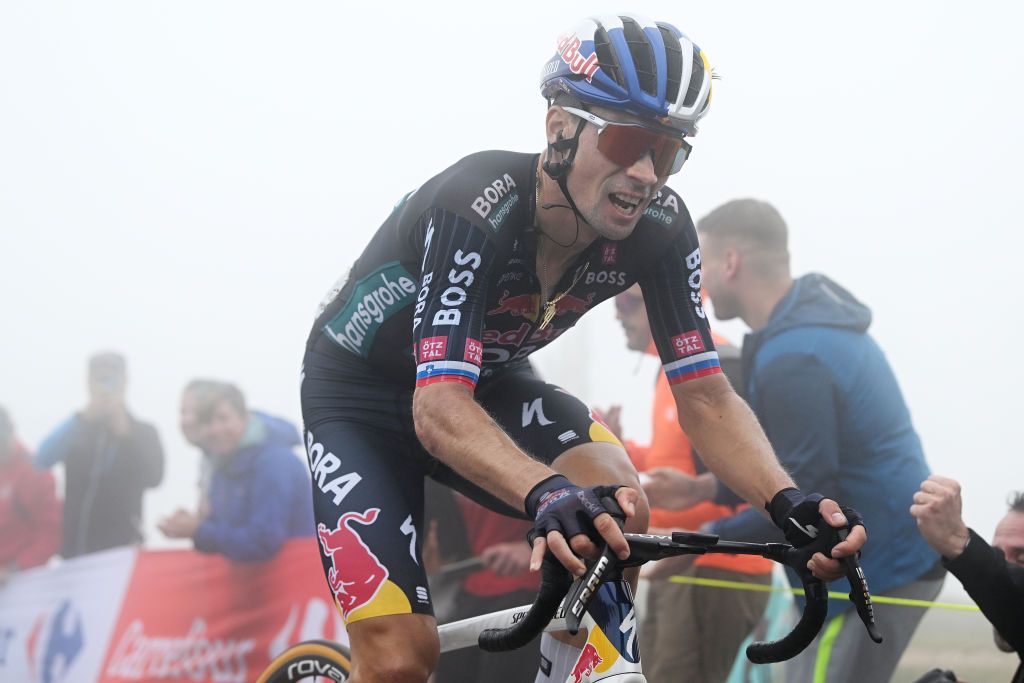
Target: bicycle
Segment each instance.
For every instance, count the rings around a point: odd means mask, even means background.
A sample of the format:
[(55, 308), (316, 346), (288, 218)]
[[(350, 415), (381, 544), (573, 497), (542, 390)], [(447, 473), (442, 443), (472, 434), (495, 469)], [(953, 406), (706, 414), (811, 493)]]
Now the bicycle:
[[(828, 596), (825, 583), (807, 572), (806, 564), (815, 552), (827, 552), (846, 536), (843, 530), (829, 529), (808, 545), (797, 549), (785, 543), (753, 543), (722, 541), (717, 536), (690, 532), (674, 532), (671, 536), (625, 533), (631, 554), (623, 562), (606, 546), (596, 561), (588, 562), (586, 574), (574, 580), (550, 554), (541, 568), (541, 585), (534, 603), (438, 626), (442, 653), (475, 645), (490, 653), (521, 648), (541, 633), (566, 630), (575, 635), (581, 628), (588, 628), (588, 637), (569, 679), (570, 683), (643, 683), (631, 588), (622, 575), (622, 570), (659, 559), (681, 555), (716, 553), (762, 556), (794, 569), (801, 579), (806, 602), (799, 621), (788, 635), (776, 641), (751, 643), (745, 653), (753, 663), (773, 663), (791, 659), (805, 649), (817, 635), (826, 618)], [(337, 643), (319, 640), (302, 642), (280, 654), (270, 665), (256, 683), (288, 683), (320, 677), (339, 682), (347, 680), (352, 665), (348, 649)], [(871, 639), (878, 644), (883, 638), (876, 628), (867, 580), (856, 556), (841, 559), (852, 589), (849, 596)]]

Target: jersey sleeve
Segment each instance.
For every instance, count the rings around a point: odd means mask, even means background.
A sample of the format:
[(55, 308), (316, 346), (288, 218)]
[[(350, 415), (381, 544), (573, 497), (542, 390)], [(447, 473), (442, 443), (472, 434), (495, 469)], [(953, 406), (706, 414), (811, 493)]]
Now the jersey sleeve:
[(650, 273), (639, 280), (643, 293), (653, 337), (669, 382), (675, 384), (721, 372), (720, 364), (701, 299), (701, 267), (700, 251), (695, 230), (691, 222), (685, 225), (668, 246), (665, 255)]
[(416, 386), (420, 387), (437, 382), (457, 382), (474, 389), (479, 378), (483, 351), (482, 339), (489, 274), (496, 260), (497, 247), (484, 231), (461, 216), (436, 207), (422, 217), (423, 237), (423, 256), (420, 287), (413, 317), (413, 346), (416, 364)]

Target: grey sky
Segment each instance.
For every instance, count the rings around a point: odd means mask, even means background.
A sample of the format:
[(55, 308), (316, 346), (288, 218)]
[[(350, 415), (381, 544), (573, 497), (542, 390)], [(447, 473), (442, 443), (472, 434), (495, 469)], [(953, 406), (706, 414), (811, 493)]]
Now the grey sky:
[[(138, 415), (158, 423), (170, 462), (165, 485), (148, 499), (149, 521), (195, 499), (196, 458), (175, 428), (178, 392), (195, 375), (237, 380), (255, 406), (298, 420), (297, 372), (315, 305), (402, 195), (465, 154), (482, 149), (540, 150), (544, 107), (536, 80), (558, 33), (579, 17), (617, 6), (606, 3), (431, 4), (416, 8), (353, 3), (102, 2), (4, 3), (0, 10), (0, 286), (5, 322), (0, 395), (31, 447), (84, 400), (85, 358), (97, 348), (116, 348), (129, 356), (130, 401)], [(1021, 246), (1019, 210), (1024, 109), (1018, 83), (1024, 50), (1018, 34), (1022, 10), (1014, 4), (912, 3), (646, 3), (627, 3), (636, 11), (674, 22), (704, 49), (721, 78), (686, 170), (671, 181), (697, 217), (736, 195), (775, 202), (790, 225), (795, 271), (825, 271), (874, 308), (873, 332), (894, 364), (933, 468), (965, 483), (967, 521), (989, 537), (1010, 488), (1024, 488), (1017, 423), (1024, 362), (1015, 347), (1023, 318), (1013, 293)], [(625, 400), (627, 428), (644, 437), (652, 364), (636, 365), (606, 303), (540, 358), (541, 365), (558, 381), (598, 405)], [(743, 330), (733, 323), (719, 329), (738, 341)]]

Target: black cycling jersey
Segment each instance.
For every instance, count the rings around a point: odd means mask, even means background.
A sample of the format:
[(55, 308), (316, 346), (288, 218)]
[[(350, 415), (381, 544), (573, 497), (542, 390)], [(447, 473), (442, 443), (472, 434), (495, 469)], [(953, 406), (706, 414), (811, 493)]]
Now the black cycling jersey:
[(536, 262), (537, 229), (533, 226), (536, 155), (490, 150), (468, 156), (403, 198), (373, 237), (342, 284), (320, 310), (309, 341), (311, 348), (327, 340), (364, 360), (384, 379), (406, 386), (420, 386), (439, 381), (457, 381), (474, 388), (479, 381), (529, 355), (565, 332), (590, 308), (639, 282), (642, 288), (654, 339), (669, 379), (675, 383), (721, 371), (700, 298), (700, 255), (694, 225), (679, 195), (666, 188), (650, 203), (630, 237), (617, 241), (599, 238), (581, 253), (552, 290), (553, 318), (545, 325)]

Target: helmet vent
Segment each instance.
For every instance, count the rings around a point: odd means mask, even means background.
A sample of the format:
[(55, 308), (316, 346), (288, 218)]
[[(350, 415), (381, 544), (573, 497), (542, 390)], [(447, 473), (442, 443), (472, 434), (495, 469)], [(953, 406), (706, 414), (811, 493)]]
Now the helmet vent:
[(636, 73), (639, 78), (639, 83), (642, 91), (650, 95), (657, 95), (657, 76), (655, 66), (653, 50), (647, 37), (638, 23), (630, 17), (619, 17), (623, 25), (624, 36), (634, 63)]
[(695, 46), (693, 52), (693, 58), (689, 83), (683, 105), (685, 107), (693, 106), (700, 92), (703, 82), (704, 63), (699, 51)]
[(679, 40), (665, 27), (659, 26), (665, 48), (665, 54), (667, 63), (666, 100), (671, 103), (677, 100), (681, 84), (682, 60), (682, 53), (679, 46)]
[(621, 87), (625, 87), (625, 83), (622, 75), (622, 69), (611, 47), (607, 32), (603, 27), (599, 27), (595, 32), (594, 39), (595, 49), (600, 67), (617, 84)]

